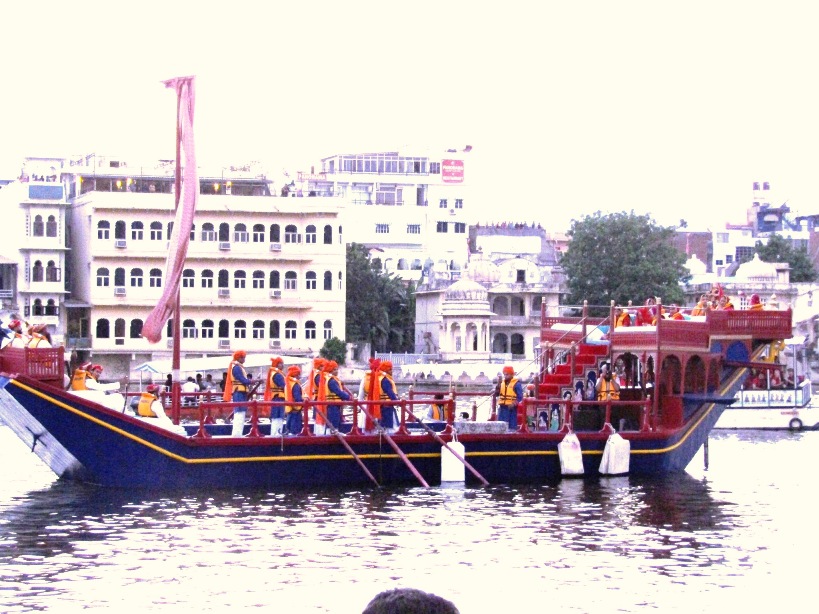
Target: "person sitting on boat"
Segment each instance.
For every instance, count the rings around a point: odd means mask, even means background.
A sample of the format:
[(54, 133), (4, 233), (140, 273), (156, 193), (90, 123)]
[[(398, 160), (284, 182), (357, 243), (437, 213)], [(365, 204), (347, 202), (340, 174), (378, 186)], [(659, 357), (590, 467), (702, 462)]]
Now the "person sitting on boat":
[(286, 418), (286, 432), (291, 435), (299, 435), (303, 428), (302, 405), (304, 399), (302, 386), (300, 381), (301, 369), (298, 365), (292, 365), (287, 369), (287, 374), (285, 390), (285, 401), (290, 404), (285, 406)]
[(761, 302), (760, 298), (758, 294), (752, 294), (750, 298), (749, 303), (748, 310), (761, 310), (765, 307)]
[[(252, 382), (251, 378), (247, 374), (244, 365), (246, 358), (246, 352), (243, 350), (237, 350), (233, 355), (232, 359), (227, 372), (227, 379), (225, 389), (223, 395), (223, 402), (229, 402), (240, 403), (248, 400), (249, 388)], [(237, 406), (233, 408), (233, 426), (231, 436), (235, 437), (239, 437), (243, 435), (247, 408), (246, 406)]]
[(619, 400), (620, 390), (620, 385), (612, 374), (608, 363), (601, 364), (601, 374), (596, 384), (597, 400), (600, 401)]
[(670, 313), (669, 319), (678, 320), (684, 320), (685, 318), (681, 311), (679, 306), (675, 304), (671, 304)]
[(628, 311), (619, 306), (615, 308), (615, 328), (620, 327), (627, 326), (631, 326), (631, 317)]
[(770, 377), (769, 382), (771, 388), (782, 388), (783, 384), (783, 381), (780, 369), (771, 369), (769, 377)]
[(497, 419), (507, 423), (509, 429), (513, 431), (517, 430), (517, 407), (523, 400), (523, 387), (521, 383), (515, 376), (514, 368), (508, 365), (503, 367), (503, 377), (496, 388), (495, 393), (498, 400), (498, 414)]
[[(286, 377), (283, 371), (284, 365), (283, 359), (279, 356), (271, 358), (271, 366), (269, 367), (266, 379), (266, 387), (263, 398), (267, 402), (274, 401), (283, 402), (285, 399)], [(282, 434), (282, 429), (284, 422), (284, 405), (272, 405), (270, 414), (271, 428), (271, 436), (277, 436)]]
[[(392, 377), (393, 366), (391, 361), (382, 361), (379, 368), (378, 379), (378, 399), (371, 399), (385, 401), (387, 400), (398, 401), (399, 399), (396, 393), (395, 383)], [(393, 432), (397, 427), (397, 417), (394, 405), (386, 405), (382, 404), (380, 408), (381, 417), (378, 424), (388, 432)]]
[[(336, 361), (328, 360), (324, 366), (325, 381), (324, 386), (326, 401), (347, 401), (351, 400), (352, 396), (344, 387), (338, 375), (338, 371), (339, 367)], [(327, 421), (337, 430), (339, 429), (342, 421), (342, 410), (341, 405), (334, 404), (330, 404), (323, 407), (326, 413)], [(316, 435), (326, 434), (326, 425), (323, 433), (319, 431), (319, 420), (320, 415), (317, 411), (316, 422)]]
[(138, 416), (148, 418), (157, 418), (157, 424), (171, 430), (177, 430), (177, 428), (165, 412), (163, 404), (159, 399), (160, 386), (156, 384), (149, 384), (146, 388), (140, 395), (137, 406), (136, 412)]
[(47, 329), (47, 325), (43, 324), (38, 324), (29, 328), (29, 335), (30, 339), (28, 343), (28, 347), (37, 348), (48, 348), (52, 347), (51, 336)]
[(639, 326), (648, 326), (646, 325), (656, 324), (655, 318), (656, 308), (656, 299), (653, 297), (648, 297), (645, 302), (644, 306), (638, 309), (637, 312), (636, 324)]
[(785, 376), (783, 382), (783, 387), (787, 389), (793, 389), (795, 386), (795, 376), (793, 368), (787, 368)]
[(79, 365), (75, 370), (72, 376), (70, 387), (71, 391), (78, 391), (89, 390), (87, 383), (87, 379), (91, 378), (90, 371), (93, 363), (85, 362)]
[(703, 294), (700, 298), (695, 307), (692, 309), (691, 314), (693, 316), (705, 316), (708, 308), (708, 304), (707, 295)]
[(715, 309), (722, 310), (734, 310), (735, 308), (728, 295), (722, 294), (719, 299), (717, 308)]
[(435, 421), (441, 421), (445, 420), (445, 406), (443, 402), (445, 396), (439, 392), (434, 395), (434, 401), (430, 406), (426, 418)]
[(120, 388), (120, 382), (103, 383), (99, 381), (104, 368), (98, 364), (93, 364), (88, 371), (89, 378), (88, 376), (85, 381), (86, 389), (91, 390), (95, 390), (109, 392), (118, 391)]
[(28, 336), (23, 331), (22, 324), (19, 319), (13, 319), (8, 322), (6, 326), (11, 332), (11, 341), (9, 345), (12, 347), (23, 348), (27, 346), (30, 340)]

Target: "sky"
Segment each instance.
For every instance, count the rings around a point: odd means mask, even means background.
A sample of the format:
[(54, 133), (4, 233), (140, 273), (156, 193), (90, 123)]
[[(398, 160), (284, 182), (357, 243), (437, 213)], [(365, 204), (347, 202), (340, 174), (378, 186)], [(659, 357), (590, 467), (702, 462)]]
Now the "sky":
[(16, 176), (23, 156), (95, 153), (148, 159), (173, 158), (175, 101), (160, 81), (176, 76), (197, 76), (195, 130), (199, 160), (214, 165), (258, 160), (273, 172), (304, 170), (335, 153), (474, 147), (464, 169), (476, 220), (537, 222), (554, 231), (568, 230), (571, 222), (598, 211), (647, 213), (661, 225), (676, 225), (684, 218), (692, 230), (714, 230), (745, 221), (754, 181), (770, 181), (774, 206), (786, 202), (796, 213), (819, 213), (819, 70), (819, 36), (815, 36), (819, 6), (812, 2), (702, 1), (473, 2), (420, 0), (404, 3), (378, 1), (188, 2), (146, 0), (117, 2), (16, 0), (4, 5), (1, 45), (0, 176)]

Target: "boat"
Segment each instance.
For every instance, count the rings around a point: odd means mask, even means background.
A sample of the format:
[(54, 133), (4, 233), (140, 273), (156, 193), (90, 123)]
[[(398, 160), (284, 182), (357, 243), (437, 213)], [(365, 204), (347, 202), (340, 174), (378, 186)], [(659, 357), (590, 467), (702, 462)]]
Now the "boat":
[[(714, 429), (783, 430), (799, 431), (819, 429), (819, 395), (813, 395), (811, 380), (804, 376), (795, 376), (800, 370), (797, 364), (797, 357), (804, 343), (804, 337), (788, 340), (783, 344), (772, 344), (762, 362), (757, 365), (747, 377), (742, 387), (735, 395), (735, 401), (726, 410), (715, 425)], [(790, 346), (792, 360), (786, 367), (779, 359), (786, 346)], [(803, 367), (800, 371), (807, 373), (808, 369)]]
[[(236, 405), (210, 399), (198, 402), (196, 422), (182, 422), (179, 383), (179, 317), (174, 317), (174, 377), (170, 429), (155, 419), (136, 416), (121, 397), (108, 404), (104, 393), (77, 395), (64, 389), (64, 348), (7, 347), (0, 351), (0, 415), (12, 431), (61, 478), (117, 488), (178, 489), (199, 488), (262, 489), (386, 486), (415, 483), (424, 486), (459, 480), (469, 484), (546, 483), (570, 477), (612, 475), (662, 475), (685, 471), (726, 407), (732, 403), (747, 374), (771, 344), (792, 336), (792, 311), (713, 311), (692, 320), (658, 320), (655, 325), (615, 327), (615, 305), (610, 305), (608, 315), (596, 316), (587, 304), (575, 315), (551, 315), (542, 305), (539, 359), (527, 389), (530, 393), (517, 404), (517, 427), (511, 428), (493, 412), (487, 421), (455, 411), (454, 397), (444, 398), (444, 419), (433, 427), (421, 416), (430, 399), (352, 400), (344, 404), (347, 418), (341, 427), (318, 435), (312, 420), (314, 411), (321, 414), (329, 402), (309, 399), (300, 404), (304, 425), (301, 431), (287, 436), (271, 432), (268, 417), (274, 402), (251, 398), (247, 403), (249, 420), (241, 436), (232, 436), (229, 425), (210, 420), (214, 409), (226, 410)], [(189, 141), (181, 146), (188, 164), (178, 165), (177, 214), (171, 244), (188, 236), (196, 198), (190, 186), (198, 186)], [(167, 293), (145, 321), (143, 334), (150, 342), (173, 314), (181, 315), (177, 283), (173, 284), (173, 270), (181, 273), (185, 250), (178, 246), (169, 253)], [(614, 365), (621, 380), (619, 400), (600, 401), (573, 397), (573, 391), (593, 386), (604, 364)], [(376, 407), (384, 404), (395, 405), (398, 417), (396, 430), (370, 428)], [(376, 374), (382, 365), (373, 359), (369, 369)], [(178, 109), (185, 110), (182, 87)]]

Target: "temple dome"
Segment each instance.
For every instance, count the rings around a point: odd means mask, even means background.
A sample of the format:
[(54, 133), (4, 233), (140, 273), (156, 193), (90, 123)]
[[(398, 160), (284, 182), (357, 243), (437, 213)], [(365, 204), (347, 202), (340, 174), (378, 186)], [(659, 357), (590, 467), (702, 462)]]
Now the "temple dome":
[(755, 253), (751, 261), (741, 264), (736, 270), (735, 278), (739, 278), (746, 279), (750, 281), (775, 281), (777, 278), (777, 272), (776, 268), (773, 264), (764, 262), (760, 259), (758, 254)]
[(478, 282), (494, 284), (498, 282), (500, 278), (500, 271), (497, 265), (490, 260), (484, 257), (480, 254), (476, 254), (471, 257), (468, 268), (468, 274), (471, 279)]
[(688, 270), (692, 276), (703, 275), (707, 272), (707, 265), (696, 256), (696, 254), (692, 254), (690, 258), (686, 261), (685, 266)]
[(447, 288), (444, 299), (446, 301), (488, 301), (488, 292), (481, 284), (467, 277), (463, 277)]

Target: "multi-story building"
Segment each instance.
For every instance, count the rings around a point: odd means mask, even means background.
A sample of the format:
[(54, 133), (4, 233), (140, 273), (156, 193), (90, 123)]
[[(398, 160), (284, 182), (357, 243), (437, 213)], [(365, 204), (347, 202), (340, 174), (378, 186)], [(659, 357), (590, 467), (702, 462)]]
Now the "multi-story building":
[[(304, 355), (317, 353), (327, 338), (344, 337), (346, 252), (339, 218), (344, 200), (335, 198), (282, 198), (270, 192), (270, 182), (262, 175), (236, 169), (217, 175), (200, 174), (200, 195), (181, 283), (181, 346), (183, 358), (230, 354), (236, 350)], [(91, 156), (71, 161), (67, 169), (70, 213), (68, 220), (71, 247), (71, 296), (73, 304), (69, 310), (67, 348), (84, 351), (106, 366), (106, 373), (128, 373), (137, 363), (171, 356), (173, 321), (169, 321), (162, 342), (153, 346), (140, 336), (143, 323), (162, 293), (174, 213), (173, 163), (165, 163), (150, 167), (132, 167), (123, 162)]]
[(62, 342), (65, 329), (65, 314), (62, 308), (66, 294), (65, 262), (68, 251), (65, 230), (67, 206), (64, 186), (61, 182), (61, 160), (57, 158), (32, 158), (25, 159), (20, 177), (3, 188), (2, 193), (4, 225), (7, 229), (0, 251), (0, 297), (3, 313), (20, 315), (29, 325), (46, 324), (54, 342)]
[(425, 154), (390, 152), (336, 155), (322, 159), (320, 172), (300, 173), (288, 188), (304, 195), (341, 197), (348, 203), (344, 216), (345, 238), (348, 243), (358, 243), (370, 248), (374, 260), (379, 260), (384, 270), (406, 281), (420, 282), (423, 274), (433, 269), (439, 277), (456, 280), (468, 258), (467, 243), (468, 225), (471, 221), (469, 188), (465, 164), (471, 150), (469, 146), (459, 151), (452, 149), (433, 156)]

